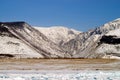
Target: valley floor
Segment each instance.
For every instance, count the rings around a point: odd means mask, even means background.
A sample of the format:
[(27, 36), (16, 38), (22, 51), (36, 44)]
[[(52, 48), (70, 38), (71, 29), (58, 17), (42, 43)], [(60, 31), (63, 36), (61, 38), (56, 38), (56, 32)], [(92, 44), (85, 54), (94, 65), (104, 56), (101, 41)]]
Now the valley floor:
[(74, 70), (72, 71), (87, 70), (118, 70), (119, 72), (120, 68), (120, 60), (110, 59), (0, 59), (0, 70), (37, 70), (48, 71), (48, 70), (52, 71), (57, 70), (55, 71), (59, 70), (57, 71), (61, 70), (60, 71), (62, 70), (65, 71)]

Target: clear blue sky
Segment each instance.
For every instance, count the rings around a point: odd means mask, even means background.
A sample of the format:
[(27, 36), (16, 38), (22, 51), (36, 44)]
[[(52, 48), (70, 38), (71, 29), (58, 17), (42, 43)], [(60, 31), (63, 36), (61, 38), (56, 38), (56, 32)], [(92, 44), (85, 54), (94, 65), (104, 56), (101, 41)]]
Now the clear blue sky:
[(105, 23), (120, 17), (120, 0), (0, 0), (0, 21), (4, 22), (9, 21), (25, 21), (32, 25), (41, 26), (56, 26), (58, 25), (63, 26), (67, 26), (67, 27), (76, 29), (82, 31), (86, 31), (92, 28), (98, 27), (99, 26)]

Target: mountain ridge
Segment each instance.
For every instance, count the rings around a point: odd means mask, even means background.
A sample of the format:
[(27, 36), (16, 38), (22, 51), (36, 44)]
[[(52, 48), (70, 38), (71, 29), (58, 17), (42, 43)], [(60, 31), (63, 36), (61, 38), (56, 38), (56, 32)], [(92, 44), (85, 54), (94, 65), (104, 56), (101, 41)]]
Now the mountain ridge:
[(25, 44), (32, 48), (33, 49), (38, 53), (44, 57), (46, 58), (50, 58), (51, 56), (53, 57), (57, 57), (61, 56), (59, 57), (65, 57), (63, 56), (64, 52), (65, 51), (63, 51), (55, 44), (51, 41), (43, 34), (26, 23), (16, 22), (12, 22), (14, 23), (2, 23), (0, 27), (4, 27), (3, 28), (8, 30), (8, 32), (9, 32), (13, 35), (15, 36)]
[(69, 29), (65, 27), (61, 26), (53, 26), (48, 28), (38, 27), (33, 27), (36, 29), (40, 31), (41, 32), (46, 36), (52, 41), (57, 44), (61, 44), (59, 43), (70, 41), (68, 40), (72, 39), (77, 35), (81, 33), (81, 32), (73, 29)]
[[(90, 30), (86, 32), (80, 32), (76, 30), (70, 29), (63, 27), (55, 27), (47, 28), (33, 27), (28, 24), (25, 22), (0, 22), (0, 43), (1, 41), (0, 50), (0, 55), (1, 57), (5, 57), (10, 54), (11, 55), (16, 58), (34, 58), (34, 57), (39, 58), (115, 58), (120, 59), (120, 47), (119, 40), (120, 34), (119, 36), (120, 30), (120, 18), (119, 18), (115, 20), (114, 20), (92, 30)], [(7, 54), (6, 56), (3, 54)], [(16, 53), (18, 54), (14, 54), (15, 53)], [(117, 41), (117, 45), (116, 43)]]
[[(103, 35), (107, 34), (108, 32), (113, 30), (120, 29), (120, 19), (116, 19), (116, 20), (110, 22), (105, 24), (105, 25), (99, 27), (93, 30), (86, 32), (84, 32), (76, 37), (75, 39), (70, 42), (67, 42), (68, 45), (65, 44), (65, 46), (69, 47), (68, 48), (68, 52), (69, 50), (73, 50), (69, 53), (74, 53), (74, 56), (78, 58), (80, 57), (82, 58), (86, 58), (84, 57), (89, 58), (97, 58), (97, 57), (99, 58), (107, 54), (104, 54), (107, 52), (100, 53), (96, 51), (96, 48), (101, 45), (98, 45), (98, 44)], [(77, 44), (73, 46), (73, 45), (69, 45), (70, 44), (72, 43)], [(74, 50), (74, 48), (75, 46), (76, 48), (76, 50)], [(70, 47), (72, 46), (72, 47), (73, 48), (69, 48)], [(77, 45), (79, 47), (76, 47)], [(116, 23), (117, 21), (117, 25)]]

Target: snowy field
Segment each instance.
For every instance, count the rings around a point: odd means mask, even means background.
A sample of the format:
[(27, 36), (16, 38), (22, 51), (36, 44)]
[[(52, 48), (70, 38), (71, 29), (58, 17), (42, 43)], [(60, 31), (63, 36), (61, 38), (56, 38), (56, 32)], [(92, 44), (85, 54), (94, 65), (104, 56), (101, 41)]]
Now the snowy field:
[(79, 71), (0, 71), (0, 80), (120, 80), (120, 71), (88, 71), (83, 70)]

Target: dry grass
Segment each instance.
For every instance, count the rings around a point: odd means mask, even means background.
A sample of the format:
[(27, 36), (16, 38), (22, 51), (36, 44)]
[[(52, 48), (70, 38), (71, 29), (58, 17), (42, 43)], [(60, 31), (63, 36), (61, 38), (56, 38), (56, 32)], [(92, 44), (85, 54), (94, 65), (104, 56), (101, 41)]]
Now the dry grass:
[[(11, 70), (11, 69), (15, 70), (13, 69), (18, 70), (32, 70), (30, 69), (34, 70), (32, 69), (37, 70), (52, 70), (50, 69), (55, 70), (68, 70), (66, 69), (73, 70), (89, 69), (96, 69), (94, 70), (101, 69), (106, 70), (110, 69), (108, 70), (116, 69), (120, 69), (120, 64), (119, 66), (120, 62), (120, 60), (112, 59), (0, 59), (0, 70)], [(119, 63), (119, 64), (116, 64), (111, 66), (111, 64), (113, 64), (114, 63)]]
[(103, 64), (114, 62), (118, 61), (120, 60), (112, 59), (0, 59), (0, 63), (6, 62), (7, 64), (7, 62), (16, 63), (17, 61), (17, 63), (21, 62), (26, 63), (32, 63), (30, 64), (35, 63), (55, 63), (68, 64), (66, 63), (71, 64), (96, 64), (94, 63), (98, 64), (102, 63)]

